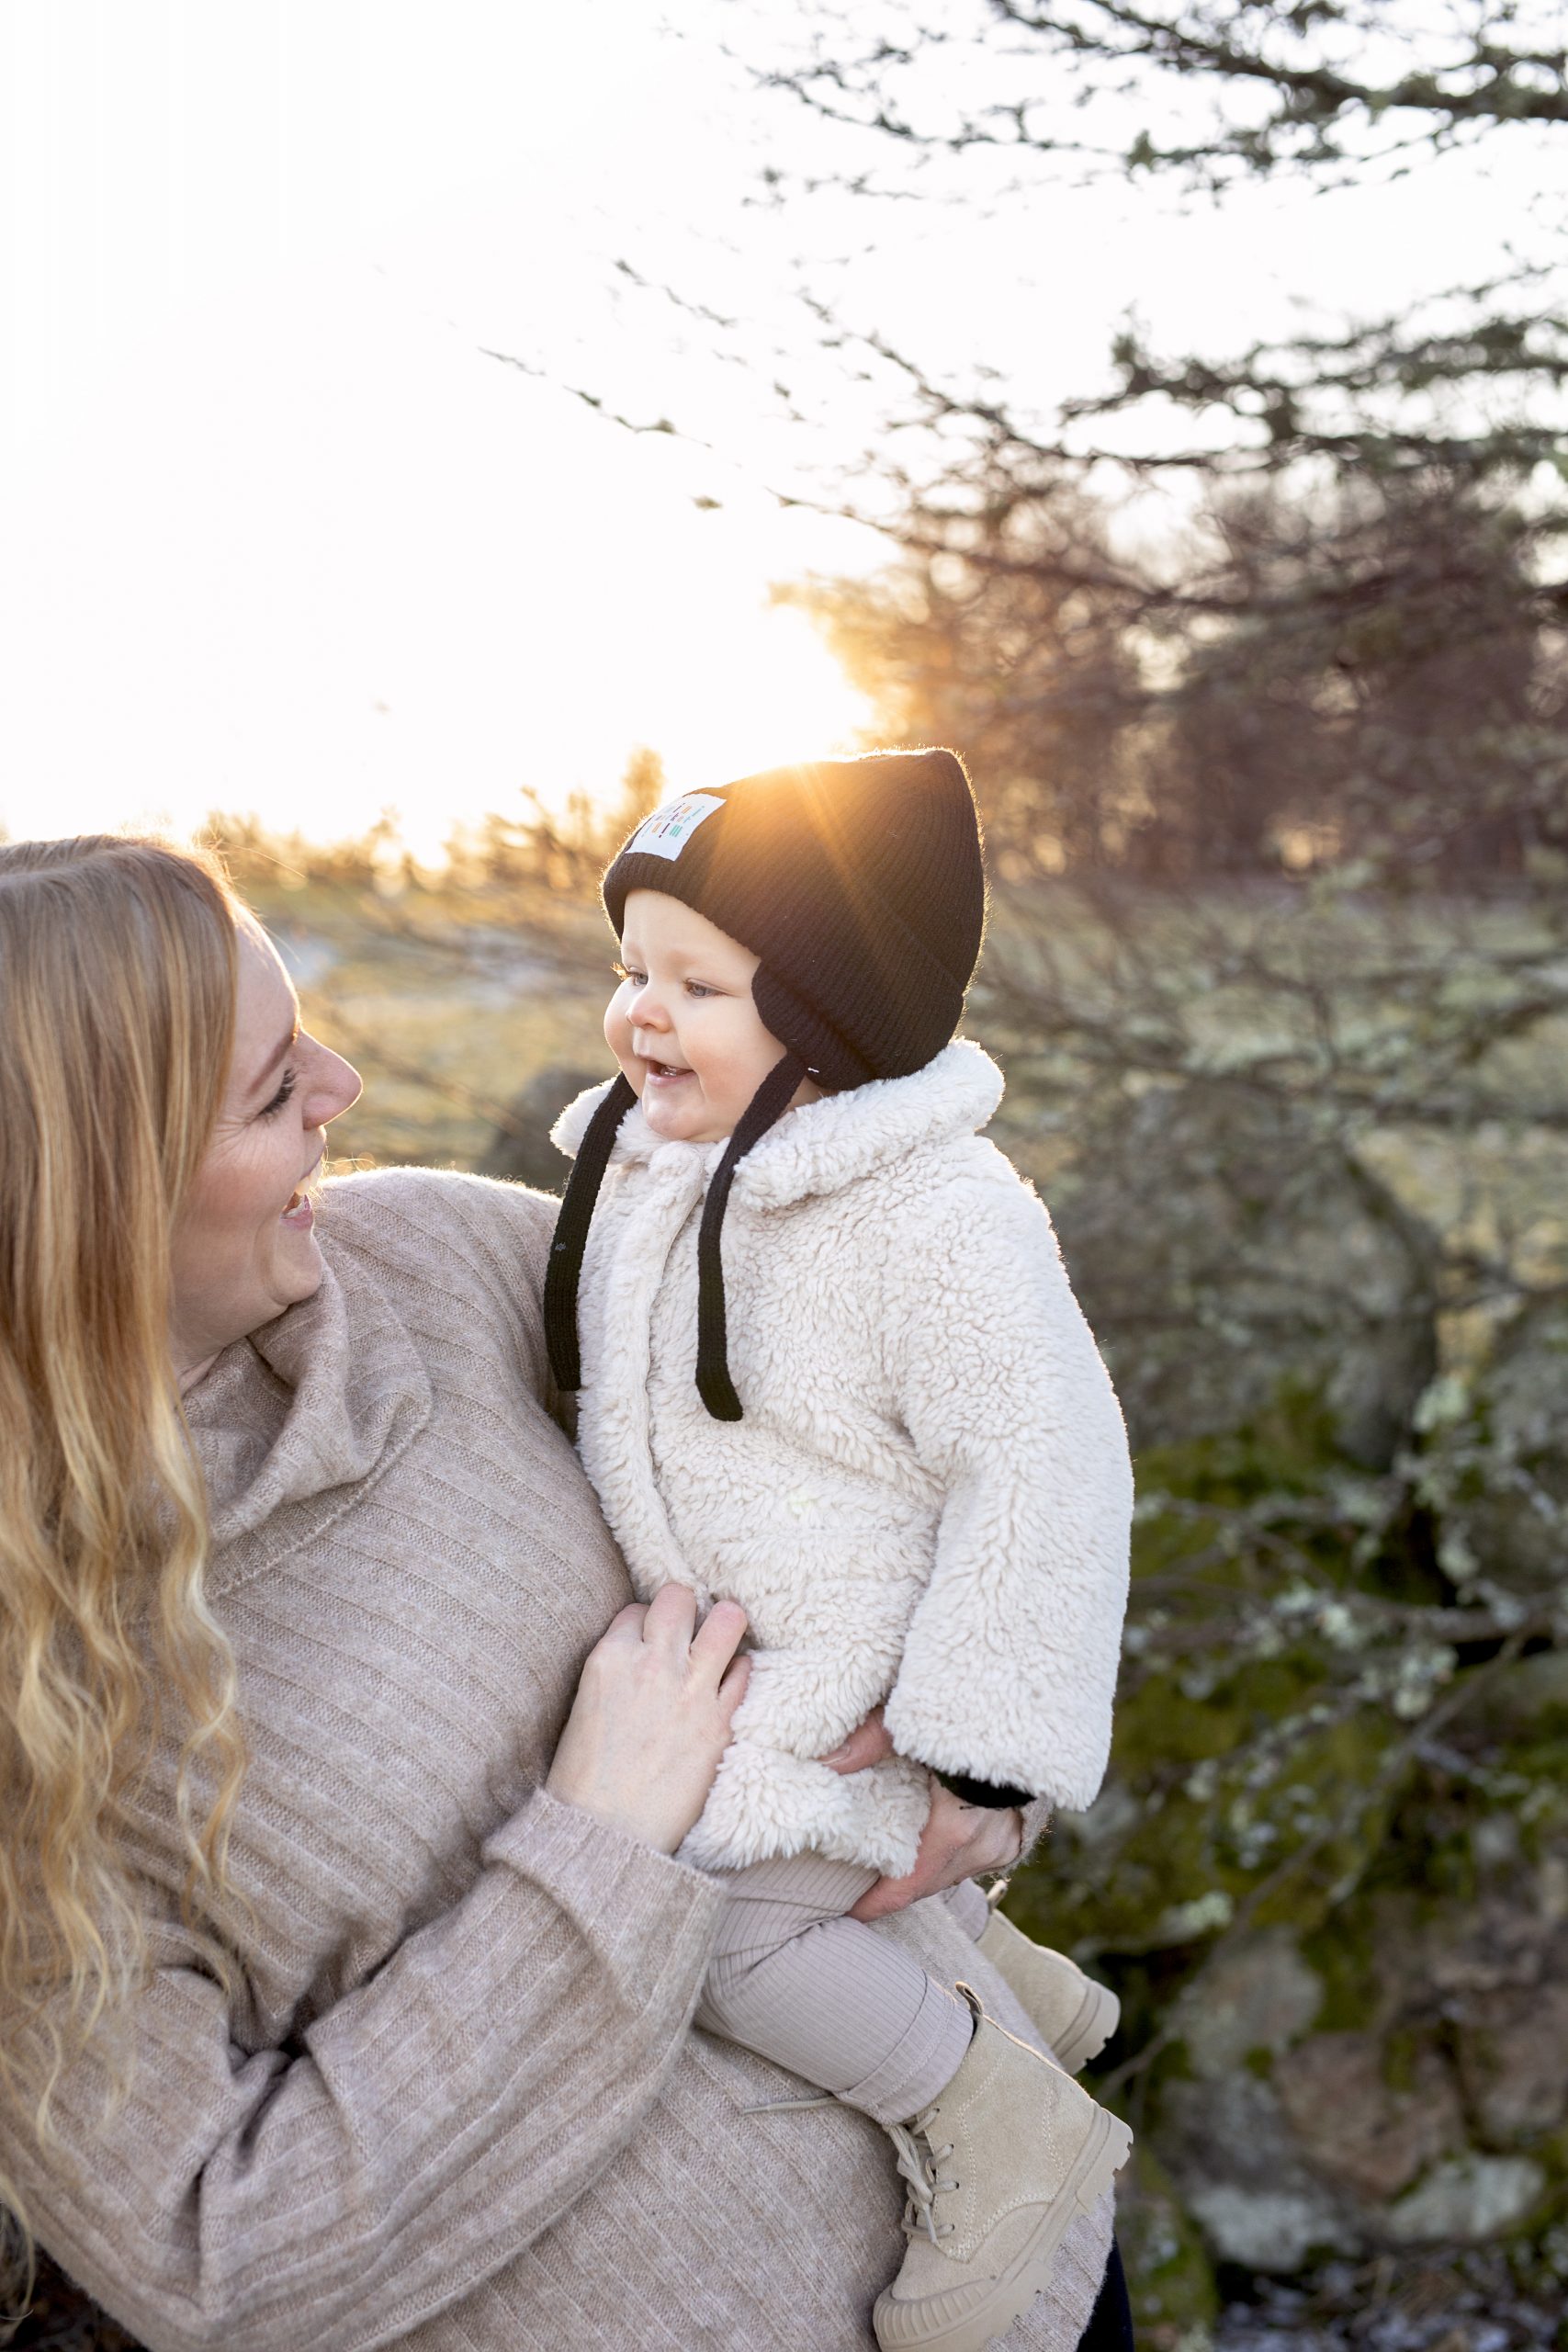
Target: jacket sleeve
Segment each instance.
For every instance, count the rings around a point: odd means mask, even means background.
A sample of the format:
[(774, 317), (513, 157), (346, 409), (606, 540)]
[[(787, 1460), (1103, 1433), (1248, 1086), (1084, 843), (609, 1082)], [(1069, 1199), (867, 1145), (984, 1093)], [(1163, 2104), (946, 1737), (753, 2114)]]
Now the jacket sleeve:
[(244, 2050), (233, 2041), (226, 1996), (209, 1973), (172, 1963), (155, 1971), (133, 2016), (129, 2088), (117, 2101), (96, 2064), (78, 2061), (55, 2092), (53, 2135), (41, 2144), (10, 2115), (0, 2125), (0, 2168), (17, 2181), (39, 2242), (152, 2352), (356, 2352), (396, 2340), (483, 2281), (570, 2207), (627, 2141), (677, 2056), (707, 1959), (720, 1892), (701, 1875), (540, 1791), (487, 1847), (479, 1877), (456, 1905), (406, 1939), (376, 1974), (280, 2049)]
[(1127, 1587), (1133, 1485), (1125, 1430), (1111, 1383), (1069, 1285), (1043, 1206), (990, 1148), (986, 1156), (938, 1191), (901, 1238), (887, 1278), (895, 1313), (897, 1407), (917, 1452), (944, 1493), (931, 1577), (912, 1618), (885, 1719), (898, 1750), (935, 1770), (1028, 1791), (1068, 1809), (1089, 1805), (1103, 1780)]

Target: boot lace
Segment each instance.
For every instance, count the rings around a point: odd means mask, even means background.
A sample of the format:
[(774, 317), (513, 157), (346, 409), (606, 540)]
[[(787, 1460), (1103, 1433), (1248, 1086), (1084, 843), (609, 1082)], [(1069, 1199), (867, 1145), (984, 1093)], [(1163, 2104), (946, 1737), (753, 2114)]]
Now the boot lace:
[(953, 2143), (935, 2146), (922, 2127), (922, 2119), (917, 2118), (912, 2126), (894, 2125), (886, 2127), (895, 2148), (897, 2169), (908, 2187), (902, 2226), (908, 2236), (925, 2233), (933, 2245), (954, 2230), (954, 2222), (936, 2220), (934, 2209), (936, 2196), (958, 2190), (958, 2180), (939, 2177), (938, 2166), (953, 2153)]

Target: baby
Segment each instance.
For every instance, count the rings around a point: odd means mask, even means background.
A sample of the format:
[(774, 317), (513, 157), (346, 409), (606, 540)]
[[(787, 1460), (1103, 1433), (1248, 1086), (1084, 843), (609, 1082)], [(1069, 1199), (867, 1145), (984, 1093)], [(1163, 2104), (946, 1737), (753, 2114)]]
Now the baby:
[[(931, 750), (783, 769), (683, 797), (644, 821), (606, 870), (603, 897), (623, 958), (604, 1031), (622, 1074), (564, 1113), (555, 1139), (577, 1159), (557, 1226), (545, 1300), (552, 1367), (563, 1390), (580, 1390), (579, 1449), (642, 1598), (671, 1580), (746, 1609), (755, 1649), (733, 1740), (683, 1858), (735, 1875), (698, 2020), (863, 2110), (889, 2131), (908, 2188), (907, 2257), (874, 2314), (882, 2346), (976, 2352), (1033, 2300), (1074, 2213), (1093, 2208), (1129, 2151), (1129, 2132), (1069, 2078), (1114, 2028), (1114, 1998), (991, 1913), (971, 1885), (951, 1905), (1013, 1986), (1063, 2062), (1051, 2065), (849, 1911), (879, 1877), (911, 1871), (937, 1777), (968, 1804), (1088, 1805), (1103, 1777), (1125, 1594), (1133, 1486), (1122, 1419), (1037, 1198), (979, 1130), (997, 1108), (1002, 1079), (977, 1046), (953, 1041), (981, 943), (986, 902), (978, 821), (964, 770), (951, 751)], [(852, 1776), (821, 1761), (879, 1704), (897, 1754)]]

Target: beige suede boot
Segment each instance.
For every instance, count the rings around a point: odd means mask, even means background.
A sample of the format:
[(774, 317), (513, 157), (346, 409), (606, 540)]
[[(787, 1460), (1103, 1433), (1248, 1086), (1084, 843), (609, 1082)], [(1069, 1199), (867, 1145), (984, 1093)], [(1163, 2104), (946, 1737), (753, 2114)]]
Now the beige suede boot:
[(1073, 2075), (1101, 2050), (1115, 2030), (1120, 2018), (1120, 2002), (1113, 1992), (1086, 1976), (1069, 1958), (1051, 1949), (1035, 1944), (999, 1911), (995, 1908), (976, 1949), (995, 1967), (1063, 2066)]
[(1131, 2150), (1131, 2132), (1062, 2072), (985, 2016), (969, 1987), (958, 1986), (976, 2016), (975, 2038), (952, 2083), (908, 2126), (889, 2129), (908, 2189), (904, 2225), (910, 2241), (899, 2275), (876, 2301), (874, 2320), (878, 2345), (892, 2352), (976, 2352), (1007, 2332), (1045, 2284), (1060, 2241), (1077, 2212), (1092, 2211)]

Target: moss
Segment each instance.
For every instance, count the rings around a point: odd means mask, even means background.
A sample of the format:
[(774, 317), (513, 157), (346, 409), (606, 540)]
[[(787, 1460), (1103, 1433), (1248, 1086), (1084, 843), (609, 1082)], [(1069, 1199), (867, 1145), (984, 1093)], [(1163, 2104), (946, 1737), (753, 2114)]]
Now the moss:
[[(1285, 1429), (1263, 1417), (1246, 1431), (1145, 1454), (1131, 1633), (1106, 1796), (1088, 1817), (1065, 1820), (1038, 1862), (1018, 1876), (1010, 1905), (1031, 1932), (1100, 1962), (1123, 1998), (1123, 2026), (1108, 2064), (1145, 2052), (1139, 2092), (1151, 2133), (1193, 2057), (1180, 2039), (1162, 2045), (1183, 1995), (1228, 1927), (1288, 1928), (1324, 1991), (1313, 2030), (1378, 2033), (1394, 2100), (1419, 2098), (1431, 2076), (1432, 2011), (1404, 2000), (1445, 1918), (1470, 1915), (1491, 1893), (1523, 1901), (1519, 1886), (1568, 1834), (1562, 1681), (1532, 1660), (1483, 1681), (1485, 1661), (1382, 1629), (1358, 1595), (1417, 1602), (1438, 1597), (1432, 1522), (1402, 1504), (1396, 1480), (1357, 1479), (1333, 1453), (1322, 1418), (1306, 1409)], [(1213, 2267), (1169, 2181), (1151, 2165), (1146, 2203), (1127, 2202), (1141, 2342), (1159, 2352), (1206, 2341), (1214, 2312)], [(1476, 1702), (1453, 1714), (1429, 1754), (1417, 1752), (1411, 1727), (1440, 1688), (1459, 1695), (1474, 1674)], [(1568, 2132), (1529, 2152), (1560, 2196), (1568, 2190)], [(1274, 2062), (1259, 2051), (1240, 2059), (1237, 2075), (1266, 2083)]]
[(1387, 2034), (1382, 2044), (1382, 2075), (1387, 2086), (1395, 2093), (1413, 2093), (1417, 2087), (1419, 2060), (1430, 2039), (1409, 2027), (1401, 2027)]
[(1130, 2298), (1140, 2341), (1153, 2352), (1171, 2352), (1205, 2344), (1220, 2309), (1213, 2267), (1198, 2230), (1184, 2212), (1169, 2177), (1155, 2157), (1141, 2144), (1118, 2202), (1118, 2232), (1127, 2273)]
[(1019, 1882), (1019, 1917), (1051, 1941), (1132, 1954), (1202, 1940), (1226, 1927), (1243, 1901), (1255, 1900), (1255, 1925), (1284, 1924), (1310, 1933), (1349, 1893), (1378, 1852), (1408, 1768), (1388, 1771), (1389, 1748), (1398, 1730), (1380, 1709), (1365, 1708), (1339, 1722), (1313, 1724), (1310, 1710), (1322, 1690), (1310, 1655), (1293, 1653), (1278, 1660), (1248, 1661), (1199, 1698), (1160, 1675), (1145, 1675), (1120, 1713), (1110, 1791), (1096, 1815), (1060, 1826), (1057, 1838)]
[(1323, 2002), (1314, 2027), (1318, 2032), (1363, 2030), (1374, 2023), (1382, 2005), (1381, 1982), (1376, 1961), (1380, 1939), (1373, 1907), (1363, 1900), (1337, 1907), (1301, 1941), (1302, 1955), (1325, 1984)]
[(1541, 2165), (1558, 2194), (1556, 2201), (1557, 2208), (1568, 2208), (1568, 2122), (1531, 2145), (1530, 2153)]
[(1235, 1507), (1290, 1492), (1309, 1493), (1319, 1487), (1325, 1471), (1345, 1466), (1347, 1458), (1337, 1442), (1333, 1418), (1320, 1389), (1287, 1375), (1245, 1427), (1180, 1443), (1142, 1449), (1136, 1465), (1140, 1486), (1192, 1500)]

